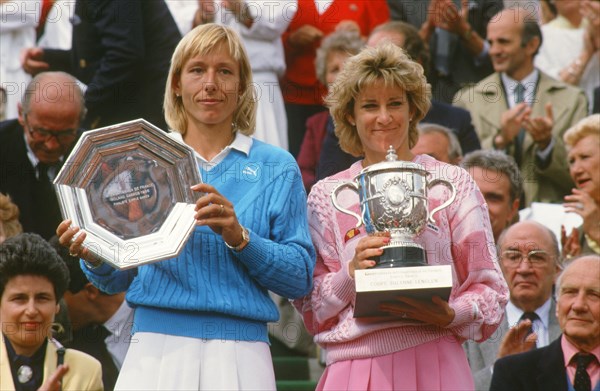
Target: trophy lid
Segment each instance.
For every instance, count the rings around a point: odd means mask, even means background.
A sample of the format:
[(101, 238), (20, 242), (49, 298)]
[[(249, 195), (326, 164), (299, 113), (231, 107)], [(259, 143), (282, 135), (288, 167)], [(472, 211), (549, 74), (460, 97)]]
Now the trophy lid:
[(378, 163), (372, 165), (365, 168), (360, 172), (359, 176), (367, 173), (371, 173), (379, 171), (395, 170), (410, 171), (415, 171), (419, 172), (424, 175), (428, 173), (423, 165), (417, 163), (406, 161), (397, 160), (399, 159), (392, 145), (388, 149), (385, 161)]

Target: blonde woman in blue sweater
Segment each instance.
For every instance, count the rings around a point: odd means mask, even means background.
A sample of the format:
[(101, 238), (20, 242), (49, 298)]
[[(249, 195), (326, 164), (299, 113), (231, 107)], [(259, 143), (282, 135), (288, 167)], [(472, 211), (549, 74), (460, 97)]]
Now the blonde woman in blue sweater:
[(208, 23), (195, 28), (183, 38), (173, 54), (164, 101), (165, 117), (174, 135), (196, 150), (198, 164), (204, 183), (194, 185), (193, 189), (204, 194), (196, 203), (197, 226), (178, 258), (142, 266), (134, 270), (118, 271), (95, 261), (83, 244), (85, 232), (71, 241), (78, 229), (67, 220), (58, 227), (60, 242), (83, 259), (82, 266), (90, 281), (106, 292), (127, 291), (127, 300), (135, 309), (133, 340), (116, 385), (116, 389), (262, 389), (276, 389), (267, 335), (267, 323), (278, 320), (278, 310), (267, 294), (269, 290), (288, 298), (302, 297), (311, 290), (315, 255), (307, 227), (306, 197), (297, 165), (288, 152), (251, 138), (255, 122), (255, 100), (249, 61), (240, 40), (231, 29)]

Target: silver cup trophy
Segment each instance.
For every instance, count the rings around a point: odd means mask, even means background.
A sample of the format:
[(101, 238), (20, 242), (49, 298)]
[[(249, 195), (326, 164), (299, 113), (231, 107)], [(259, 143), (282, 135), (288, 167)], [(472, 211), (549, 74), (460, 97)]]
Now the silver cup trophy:
[[(428, 171), (420, 164), (398, 160), (394, 148), (390, 146), (385, 161), (365, 168), (358, 174), (353, 182), (345, 182), (335, 188), (331, 195), (333, 204), (340, 212), (353, 216), (357, 219), (356, 229), (364, 223), (367, 233), (390, 232), (391, 238), (389, 244), (383, 247), (384, 251), (380, 257), (374, 259), (377, 263), (376, 268), (390, 268), (416, 266), (427, 266), (426, 252), (421, 245), (415, 243), (414, 238), (422, 232), (428, 222), (435, 224), (434, 214), (450, 205), (455, 200), (456, 190), (451, 183), (442, 179), (427, 180)], [(437, 185), (443, 185), (450, 189), (451, 195), (448, 200), (428, 213), (427, 191)], [(345, 189), (354, 191), (359, 194), (361, 216), (340, 206), (337, 200), (338, 194)]]

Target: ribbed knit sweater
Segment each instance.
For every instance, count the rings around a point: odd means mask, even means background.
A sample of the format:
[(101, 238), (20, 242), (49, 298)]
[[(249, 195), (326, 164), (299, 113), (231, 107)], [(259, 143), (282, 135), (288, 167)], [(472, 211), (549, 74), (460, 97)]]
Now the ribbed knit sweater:
[(82, 266), (90, 281), (108, 293), (127, 291), (126, 299), (135, 310), (133, 330), (199, 338), (250, 341), (268, 341), (266, 323), (278, 320), (278, 309), (268, 295), (268, 289), (287, 298), (301, 297), (310, 291), (315, 257), (315, 253), (309, 236), (306, 214), (306, 196), (297, 164), (288, 152), (253, 139), (249, 154), (232, 149), (225, 159), (209, 171), (201, 170), (203, 181), (213, 186), (233, 204), (238, 220), (250, 232), (250, 242), (239, 254), (226, 247), (222, 238), (206, 226), (197, 226), (177, 258), (146, 265), (126, 271), (117, 271), (106, 264), (94, 269)]
[[(508, 297), (508, 290), (496, 258), (496, 252), (486, 204), (477, 187), (467, 172), (458, 167), (439, 162), (427, 155), (419, 155), (413, 161), (424, 166), (430, 173), (428, 180), (440, 178), (449, 180), (457, 189), (456, 199), (450, 206), (435, 214), (436, 226), (429, 224), (415, 240), (426, 249), (429, 265), (453, 265), (453, 285), (449, 302), (455, 313), (455, 319), (444, 328), (407, 321), (394, 321), (371, 318), (353, 318), (353, 311), (356, 293), (354, 281), (348, 273), (348, 263), (354, 256), (356, 244), (366, 234), (363, 225), (359, 235), (345, 241), (345, 234), (356, 225), (356, 219), (338, 211), (332, 206), (331, 193), (342, 182), (353, 180), (362, 168), (362, 161), (357, 162), (348, 169), (315, 184), (308, 199), (309, 227), (317, 252), (313, 292), (303, 299), (295, 301), (295, 305), (303, 314), (306, 326), (315, 337), (315, 341), (327, 350), (327, 364), (344, 360), (385, 355), (444, 337), (451, 337), (460, 342), (466, 339), (481, 341), (487, 339), (500, 324)], [(428, 193), (430, 211), (447, 200), (451, 194), (445, 186), (434, 186)], [(347, 191), (339, 194), (338, 203), (360, 215), (358, 194)]]

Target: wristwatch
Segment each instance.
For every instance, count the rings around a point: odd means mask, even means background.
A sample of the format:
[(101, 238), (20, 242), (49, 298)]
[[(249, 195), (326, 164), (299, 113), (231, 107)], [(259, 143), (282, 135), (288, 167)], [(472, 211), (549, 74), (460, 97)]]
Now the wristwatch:
[(244, 227), (240, 225), (240, 226), (242, 230), (242, 242), (235, 246), (233, 246), (229, 245), (224, 239), (224, 242), (226, 246), (234, 251), (238, 252), (242, 250), (250, 241), (250, 238), (248, 230)]

